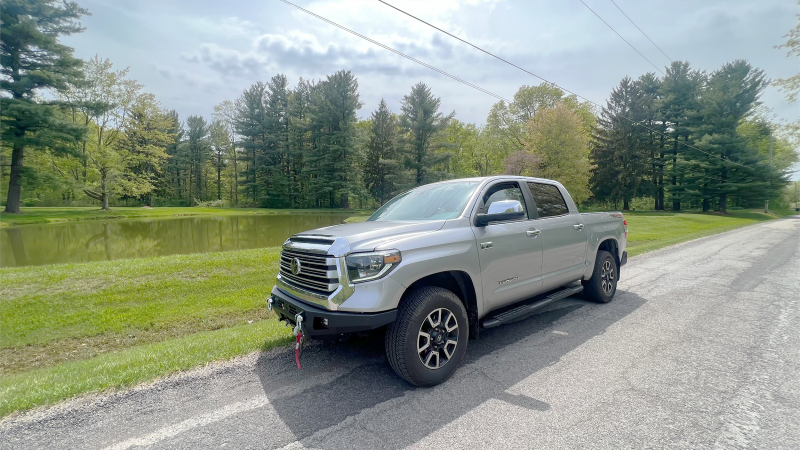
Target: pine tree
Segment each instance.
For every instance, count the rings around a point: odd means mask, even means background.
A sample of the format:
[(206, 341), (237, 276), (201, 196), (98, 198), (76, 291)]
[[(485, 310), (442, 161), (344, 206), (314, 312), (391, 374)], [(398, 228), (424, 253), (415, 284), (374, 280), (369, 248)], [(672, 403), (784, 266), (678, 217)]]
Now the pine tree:
[(226, 166), (226, 158), (229, 153), (229, 145), (230, 147), (229, 135), (224, 123), (219, 120), (213, 120), (209, 128), (209, 140), (211, 147), (212, 164), (216, 173), (216, 196), (217, 200), (222, 200), (222, 174), (223, 170)]
[(312, 140), (311, 135), (312, 125), (312, 110), (313, 106), (311, 102), (312, 92), (315, 88), (314, 81), (306, 81), (301, 78), (290, 96), (289, 113), (290, 124), (289, 133), (290, 181), (290, 189), (298, 194), (294, 198), (293, 207), (306, 206), (309, 200), (307, 195), (308, 181), (305, 177), (304, 170), (307, 155), (311, 150)]
[(236, 112), (235, 127), (236, 133), (242, 137), (240, 144), (244, 150), (241, 159), (245, 166), (242, 172), (245, 192), (254, 204), (261, 198), (261, 190), (257, 179), (258, 169), (257, 165), (261, 162), (258, 156), (264, 154), (267, 137), (265, 129), (266, 115), (265, 105), (266, 87), (262, 82), (257, 82), (244, 92), (235, 102)]
[(389, 199), (395, 188), (392, 177), (399, 169), (396, 145), (398, 126), (397, 116), (391, 113), (384, 99), (381, 99), (378, 109), (371, 114), (371, 131), (367, 148), (364, 172), (364, 181), (367, 188), (372, 195), (382, 205)]
[(313, 113), (312, 135), (315, 142), (306, 160), (305, 172), (309, 178), (309, 191), (316, 197), (319, 204), (327, 204), (328, 208), (337, 205), (342, 208), (349, 208), (349, 196), (355, 191), (359, 180), (357, 160), (359, 156), (355, 139), (356, 135), (355, 126), (357, 121), (356, 112), (362, 105), (359, 97), (357, 80), (350, 71), (340, 71), (327, 77), (325, 81), (317, 84), (312, 95)]
[(412, 182), (415, 187), (432, 181), (436, 181), (442, 178), (443, 173), (435, 170), (435, 166), (445, 161), (450, 156), (445, 153), (437, 153), (438, 134), (444, 131), (448, 125), (450, 120), (455, 116), (455, 112), (445, 115), (439, 111), (441, 99), (433, 96), (429, 87), (422, 81), (413, 86), (410, 94), (405, 96), (401, 102), (401, 108), (400, 125), (408, 135), (406, 154), (404, 158), (404, 166), (411, 171)]
[(167, 147), (166, 152), (169, 156), (164, 171), (164, 187), (161, 193), (164, 197), (182, 199), (183, 197), (183, 189), (185, 176), (184, 167), (187, 165), (185, 156), (182, 150), (186, 147), (182, 145), (185, 132), (177, 111), (171, 109), (168, 113), (170, 120), (168, 132), (172, 141)]
[(3, 116), (0, 137), (4, 145), (9, 145), (12, 150), (9, 181), (5, 213), (20, 213), (21, 182), (25, 150), (46, 147), (58, 152), (71, 152), (74, 148), (70, 144), (80, 140), (86, 128), (66, 119), (55, 104), (37, 98), (38, 92), (50, 89), (62, 91), (81, 80), (81, 61), (72, 56), (73, 49), (58, 42), (60, 37), (84, 31), (76, 20), (89, 12), (73, 2), (58, 2), (54, 0), (4, 0), (0, 12), (0, 87), (5, 95), (0, 96), (0, 110)]
[(641, 124), (646, 128), (638, 130), (646, 135), (646, 144), (650, 151), (649, 162), (649, 178), (643, 183), (642, 190), (644, 194), (654, 197), (654, 210), (664, 210), (664, 199), (665, 195), (664, 182), (666, 127), (660, 109), (660, 100), (662, 80), (656, 77), (655, 73), (649, 72), (638, 79), (636, 83), (642, 94), (642, 109)]
[(288, 81), (285, 75), (279, 74), (271, 78), (267, 86), (267, 92), (265, 100), (266, 116), (264, 127), (267, 138), (264, 155), (259, 166), (264, 185), (265, 196), (262, 205), (269, 207), (290, 207), (298, 194), (291, 191), (290, 186), (290, 173), (291, 161), (289, 145), (290, 128), (289, 111), (289, 99), (291, 92), (288, 88)]
[(681, 209), (681, 202), (683, 190), (680, 182), (683, 176), (678, 155), (688, 147), (680, 143), (691, 145), (690, 136), (692, 127), (697, 120), (697, 112), (700, 108), (699, 98), (705, 82), (705, 73), (691, 70), (688, 62), (675, 61), (667, 70), (661, 86), (659, 108), (670, 138), (665, 145), (670, 148), (667, 152), (670, 158), (670, 184), (667, 189), (672, 203), (672, 210), (676, 211)]
[(591, 158), (594, 167), (591, 179), (592, 190), (598, 200), (623, 201), (623, 210), (629, 210), (630, 201), (643, 193), (642, 186), (651, 165), (651, 155), (649, 150), (652, 138), (644, 127), (638, 126), (639, 122), (647, 120), (648, 108), (648, 99), (638, 83), (626, 76), (612, 92), (606, 106), (602, 110), (592, 145)]
[(757, 198), (762, 199), (769, 196), (767, 192), (771, 187), (781, 189), (783, 185), (778, 174), (767, 165), (759, 162), (763, 160), (755, 149), (749, 147), (746, 141), (737, 131), (737, 127), (751, 114), (767, 84), (763, 71), (752, 67), (747, 61), (739, 60), (726, 64), (711, 74), (700, 101), (701, 108), (699, 112), (701, 119), (691, 129), (695, 148), (688, 148), (684, 151), (682, 164), (687, 172), (686, 188), (690, 195), (702, 201), (704, 210), (708, 210), (712, 201), (717, 199), (717, 206), (722, 213), (727, 212), (728, 196), (735, 195), (740, 199)]
[(203, 190), (204, 182), (204, 169), (210, 155), (210, 147), (208, 138), (209, 134), (209, 127), (203, 116), (188, 116), (186, 123), (187, 128), (185, 145), (187, 150), (188, 158), (191, 169), (190, 174), (190, 185), (194, 184), (194, 191), (190, 192), (192, 200), (206, 200)]

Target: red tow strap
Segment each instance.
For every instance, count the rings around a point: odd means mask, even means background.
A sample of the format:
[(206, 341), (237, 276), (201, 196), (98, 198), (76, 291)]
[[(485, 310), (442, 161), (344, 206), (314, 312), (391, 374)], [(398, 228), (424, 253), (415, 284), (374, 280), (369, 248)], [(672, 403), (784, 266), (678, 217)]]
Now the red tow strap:
[(300, 349), (302, 337), (302, 332), (299, 332), (296, 339), (295, 354), (296, 359), (296, 363), (298, 370), (302, 370), (301, 364), (300, 361)]

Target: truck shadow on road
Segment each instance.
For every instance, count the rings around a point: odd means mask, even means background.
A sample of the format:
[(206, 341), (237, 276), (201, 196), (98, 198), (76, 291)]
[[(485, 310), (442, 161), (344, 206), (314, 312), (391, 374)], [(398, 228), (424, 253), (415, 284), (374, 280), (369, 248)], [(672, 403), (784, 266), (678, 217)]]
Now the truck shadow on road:
[[(495, 399), (535, 411), (547, 411), (551, 406), (532, 397), (506, 392), (512, 387), (529, 376), (559, 361), (562, 357), (642, 306), (646, 300), (630, 292), (619, 291), (611, 304), (599, 305), (570, 297), (543, 311), (516, 322), (481, 332), (480, 339), (470, 341), (464, 361), (452, 379), (435, 388), (418, 388), (407, 383), (394, 374), (384, 356), (383, 335), (341, 343), (313, 342), (303, 353), (303, 371), (296, 371), (292, 354), (263, 354), (256, 367), (263, 389), (283, 423), (298, 440), (311, 437), (307, 444), (316, 448), (401, 448), (417, 442), (489, 400)], [(517, 345), (528, 339), (534, 340), (535, 345)], [(325, 429), (324, 438), (313, 434)], [(509, 356), (509, 350), (520, 354)]]

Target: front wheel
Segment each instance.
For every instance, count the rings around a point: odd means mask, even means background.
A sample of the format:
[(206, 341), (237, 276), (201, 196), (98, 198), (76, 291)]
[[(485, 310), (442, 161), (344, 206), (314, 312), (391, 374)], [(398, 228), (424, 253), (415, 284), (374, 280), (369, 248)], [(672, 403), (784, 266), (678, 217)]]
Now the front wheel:
[(611, 301), (615, 295), (618, 278), (618, 267), (615, 259), (612, 254), (601, 249), (597, 254), (591, 279), (582, 281), (584, 288), (584, 297), (592, 301), (600, 303), (607, 303)]
[(401, 303), (396, 320), (388, 327), (385, 343), (387, 358), (391, 366), (398, 375), (410, 383), (419, 386), (432, 386), (442, 383), (454, 373), (461, 361), (466, 350), (469, 330), (466, 311), (460, 299), (452, 292), (443, 288), (430, 286), (416, 289), (408, 293)]

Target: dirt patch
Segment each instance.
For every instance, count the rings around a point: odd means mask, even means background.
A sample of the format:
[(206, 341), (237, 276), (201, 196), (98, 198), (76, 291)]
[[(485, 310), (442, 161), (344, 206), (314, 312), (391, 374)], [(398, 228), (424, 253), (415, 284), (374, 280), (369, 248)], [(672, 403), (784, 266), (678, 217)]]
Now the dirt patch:
[(272, 317), (273, 314), (265, 307), (242, 313), (187, 321), (156, 329), (131, 329), (124, 332), (118, 332), (89, 337), (64, 339), (41, 345), (32, 345), (0, 349), (0, 375), (21, 373), (66, 362), (89, 359), (107, 353), (115, 352), (141, 345), (165, 341), (186, 336), (198, 332), (215, 330), (260, 321)]

